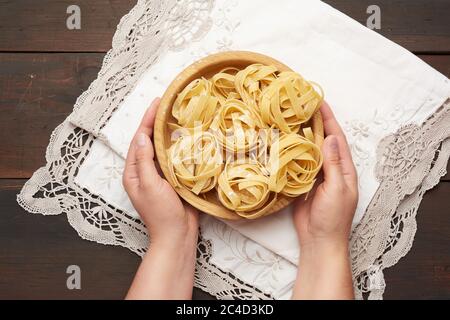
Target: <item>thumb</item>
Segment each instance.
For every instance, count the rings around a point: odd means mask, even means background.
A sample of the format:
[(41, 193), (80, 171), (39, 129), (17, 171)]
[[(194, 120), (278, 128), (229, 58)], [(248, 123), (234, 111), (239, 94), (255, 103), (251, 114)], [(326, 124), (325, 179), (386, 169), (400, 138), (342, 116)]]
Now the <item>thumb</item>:
[(137, 134), (135, 144), (136, 149), (135, 153), (136, 161), (136, 166), (139, 179), (140, 183), (140, 186), (146, 188), (154, 186), (161, 178), (158, 173), (155, 165), (154, 158), (154, 152), (152, 144), (150, 138), (147, 134), (141, 132)]
[(339, 144), (338, 140), (336, 136), (330, 135), (325, 139), (324, 144), (323, 150), (324, 156), (324, 164), (323, 162), (324, 176), (325, 184), (331, 187), (332, 185), (337, 186), (343, 182), (343, 174), (342, 170), (340, 153), (339, 148)]

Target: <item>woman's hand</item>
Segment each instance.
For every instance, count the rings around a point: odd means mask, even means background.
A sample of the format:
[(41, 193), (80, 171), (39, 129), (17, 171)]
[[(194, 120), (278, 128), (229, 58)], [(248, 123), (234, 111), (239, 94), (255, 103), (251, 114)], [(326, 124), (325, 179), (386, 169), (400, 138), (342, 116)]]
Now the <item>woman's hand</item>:
[(300, 199), (296, 201), (295, 216), (295, 223), (301, 246), (303, 247), (320, 243), (348, 243), (352, 222), (358, 199), (358, 188), (356, 171), (351, 156), (350, 150), (343, 132), (328, 105), (324, 103), (321, 109), (325, 131), (327, 137), (324, 142), (323, 149), (324, 162), (323, 166), (324, 180), (309, 196), (307, 200)]
[(153, 146), (151, 140), (156, 113), (159, 103), (159, 99), (155, 99), (151, 106), (146, 112), (129, 148), (123, 178), (123, 184), (135, 209), (136, 209), (146, 226), (150, 237), (150, 248), (143, 260), (128, 294), (127, 298), (134, 299), (189, 299), (192, 293), (197, 239), (198, 233), (198, 212), (190, 206), (183, 203), (167, 181), (160, 176), (155, 165)]
[(316, 299), (334, 299), (353, 298), (353, 291), (349, 257), (348, 245), (352, 222), (358, 199), (358, 187), (356, 170), (352, 161), (350, 150), (343, 132), (328, 105), (324, 103), (321, 108), (326, 136), (323, 147), (324, 163), (323, 167), (324, 181), (311, 193), (306, 201), (302, 199), (297, 200), (294, 212), (294, 221), (300, 243), (300, 252), (299, 273), (294, 292), (293, 298)]

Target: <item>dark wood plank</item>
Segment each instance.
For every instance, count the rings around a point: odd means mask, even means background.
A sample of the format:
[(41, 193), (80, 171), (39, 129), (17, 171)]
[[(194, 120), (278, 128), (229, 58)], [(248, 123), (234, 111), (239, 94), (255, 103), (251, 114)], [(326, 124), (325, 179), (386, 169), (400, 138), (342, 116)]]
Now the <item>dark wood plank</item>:
[(0, 125), (2, 132), (0, 139), (0, 178), (23, 178), (30, 177), (33, 172), (45, 163), (45, 149), (52, 131), (70, 113), (77, 98), (89, 85), (96, 77), (102, 61), (103, 54), (88, 54), (78, 53), (76, 54), (0, 54)]
[[(65, 215), (45, 217), (28, 213), (18, 206), (14, 198), (26, 180), (14, 180), (0, 179), (0, 241), (2, 245), (0, 251), (0, 299), (123, 299), (127, 291), (140, 262), (140, 258), (123, 247), (106, 246), (80, 239), (76, 232), (68, 223)], [(81, 269), (81, 290), (68, 290), (66, 286), (67, 277), (66, 270), (69, 265), (78, 265)], [(196, 288), (193, 295), (197, 299), (204, 299), (210, 296)]]
[[(80, 239), (68, 223), (64, 215), (47, 217), (27, 213), (16, 204), (15, 197), (26, 180), (14, 180), (0, 179), (0, 243), (5, 244), (0, 251), (0, 299), (119, 299), (123, 298), (130, 284), (140, 260), (136, 255), (123, 248), (102, 245)], [(394, 267), (386, 271), (387, 288), (385, 298), (390, 299), (450, 299), (450, 246), (448, 216), (450, 183), (442, 182), (437, 188), (426, 194), (418, 213), (418, 230), (413, 248), (408, 255)], [(66, 267), (73, 264), (80, 266), (82, 273), (82, 290), (67, 290), (66, 285)], [(207, 299), (212, 297), (196, 288), (193, 295), (197, 299)]]
[[(111, 48), (112, 37), (121, 18), (136, 4), (136, 0), (98, 0), (94, 1), (86, 0), (73, 1), (69, 0), (0, 0), (0, 51), (46, 51), (105, 52)], [(66, 12), (67, 8), (75, 3), (81, 10), (81, 30), (69, 30), (66, 25), (66, 21), (69, 16)]]
[[(82, 29), (74, 31), (66, 29), (66, 8), (74, 2), (69, 0), (0, 0), (0, 51), (49, 51), (106, 52), (111, 46), (111, 38), (121, 17), (128, 12), (136, 2), (135, 0), (99, 0), (95, 1), (81, 0), (75, 2), (80, 6), (82, 13)], [(450, 52), (450, 20), (447, 15), (450, 10), (450, 2), (446, 0), (435, 0), (431, 1), (423, 0), (377, 0), (376, 4), (380, 6), (382, 11), (382, 27), (380, 33), (410, 50), (417, 52)], [(326, 0), (326, 2), (364, 24), (369, 16), (366, 12), (368, 6), (374, 4), (372, 0)]]
[[(446, 76), (450, 78), (450, 56), (448, 55), (420, 55), (419, 57), (421, 58), (430, 65), (434, 68), (439, 71)], [(441, 178), (441, 181), (450, 181), (450, 163), (449, 161), (447, 168), (447, 173), (445, 176)]]
[(418, 229), (413, 247), (409, 253), (396, 265), (392, 268), (386, 270), (385, 275), (387, 286), (385, 297), (387, 299), (450, 299), (450, 240), (449, 236), (450, 232), (449, 215), (450, 201), (448, 197), (450, 193), (450, 182), (442, 182), (437, 187), (426, 194), (421, 204), (417, 217)]
[[(89, 85), (96, 77), (101, 65), (103, 54), (97, 53), (53, 53), (41, 54), (25, 53), (21, 54), (3, 53), (0, 57), (0, 118), (0, 125), (3, 130), (0, 140), (0, 178), (27, 178), (39, 167), (44, 164), (45, 149), (52, 131), (71, 111), (76, 99)], [(425, 55), (420, 57), (446, 75), (450, 77), (450, 55)]]
[(411, 51), (416, 53), (425, 52), (450, 52), (450, 19), (448, 19), (448, 12), (450, 12), (450, 2), (446, 0), (381, 0), (377, 1), (367, 0), (323, 0), (366, 26), (368, 15), (366, 11), (369, 5), (378, 5), (381, 10), (381, 30), (376, 31)]
[(447, 172), (445, 176), (441, 179), (441, 181), (445, 181), (450, 182), (450, 161), (447, 166)]
[(419, 57), (431, 66), (440, 72), (444, 75), (448, 77), (450, 77), (450, 55), (418, 55)]
[[(25, 180), (0, 179), (0, 242), (6, 244), (0, 251), (0, 299), (25, 298), (71, 299), (92, 298), (122, 299), (139, 263), (139, 258), (124, 248), (105, 246), (82, 240), (68, 224), (64, 216), (46, 217), (28, 214), (16, 204), (15, 197)], [(97, 75), (103, 54), (78, 53), (74, 54), (0, 54), (0, 126), (2, 130), (0, 137), (0, 178), (28, 178), (44, 161), (44, 154), (50, 133), (70, 112), (76, 99)], [(43, 51), (106, 52), (111, 46), (111, 39), (119, 20), (135, 4), (136, 0), (77, 0), (82, 12), (82, 30), (70, 31), (65, 26), (67, 6), (74, 3), (66, 0), (0, 0), (0, 51)], [(447, 216), (450, 183), (444, 182), (426, 195), (419, 211), (418, 220), (419, 229), (413, 249), (398, 265), (386, 272), (388, 287), (385, 298), (450, 298), (450, 259)], [(376, 2), (382, 9), (382, 34), (415, 52), (450, 53), (450, 21), (447, 16), (450, 8), (450, 2), (446, 0), (381, 0)], [(374, 3), (368, 0), (325, 0), (331, 5), (365, 24), (367, 6)], [(78, 264), (82, 270), (82, 291), (70, 291), (65, 286), (67, 265)], [(422, 58), (446, 75), (450, 76), (450, 56), (427, 55)], [(207, 294), (194, 289), (194, 298), (209, 298)], [(443, 180), (450, 181), (449, 174)]]

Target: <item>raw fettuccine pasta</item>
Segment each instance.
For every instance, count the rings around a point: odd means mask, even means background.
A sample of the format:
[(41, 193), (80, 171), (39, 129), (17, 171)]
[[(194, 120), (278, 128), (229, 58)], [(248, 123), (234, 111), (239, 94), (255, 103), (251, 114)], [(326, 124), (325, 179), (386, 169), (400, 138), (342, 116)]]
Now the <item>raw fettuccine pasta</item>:
[(242, 70), (235, 68), (227, 68), (216, 74), (210, 79), (201, 78), (193, 81), (179, 94), (172, 108), (172, 114), (177, 123), (168, 124), (172, 131), (173, 143), (168, 152), (168, 164), (171, 178), (178, 187), (187, 189), (197, 195), (214, 192), (223, 206), (242, 218), (253, 219), (266, 215), (279, 196), (294, 197), (308, 193), (313, 187), (322, 164), (322, 155), (319, 147), (315, 143), (314, 134), (309, 123), (314, 114), (318, 111), (323, 100), (323, 94), (319, 87), (307, 81), (295, 72), (278, 72), (277, 67), (254, 64)]
[(217, 182), (219, 174), (221, 173), (223, 161), (218, 143), (214, 135), (208, 132), (200, 132), (199, 134), (191, 135), (184, 135), (175, 142), (169, 150), (170, 165), (169, 167), (171, 178), (180, 186), (188, 187), (193, 193), (198, 194), (207, 192), (214, 188)]

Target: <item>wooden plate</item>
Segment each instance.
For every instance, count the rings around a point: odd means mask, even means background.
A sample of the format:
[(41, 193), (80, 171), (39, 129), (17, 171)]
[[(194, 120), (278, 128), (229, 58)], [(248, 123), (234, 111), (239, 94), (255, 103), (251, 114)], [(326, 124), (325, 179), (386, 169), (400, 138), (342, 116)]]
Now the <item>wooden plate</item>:
[[(291, 69), (282, 63), (274, 59), (264, 55), (251, 52), (239, 51), (230, 51), (211, 55), (196, 62), (188, 67), (178, 75), (174, 81), (170, 84), (161, 100), (155, 122), (154, 136), (154, 140), (156, 155), (162, 171), (169, 182), (183, 199), (199, 210), (213, 216), (234, 220), (243, 219), (232, 211), (224, 207), (217, 198), (217, 193), (215, 189), (205, 194), (198, 196), (186, 189), (177, 187), (168, 174), (167, 155), (167, 151), (171, 145), (171, 132), (168, 127), (168, 123), (177, 123), (173, 117), (171, 111), (178, 94), (192, 81), (201, 77), (210, 78), (215, 74), (227, 67), (234, 67), (243, 69), (249, 65), (257, 63), (276, 66), (279, 71), (291, 71)], [(312, 119), (310, 124), (315, 135), (315, 142), (319, 147), (323, 144), (324, 137), (322, 117), (320, 112), (316, 112)], [(291, 198), (280, 194), (275, 204), (267, 214), (273, 213), (289, 205), (296, 198)]]

